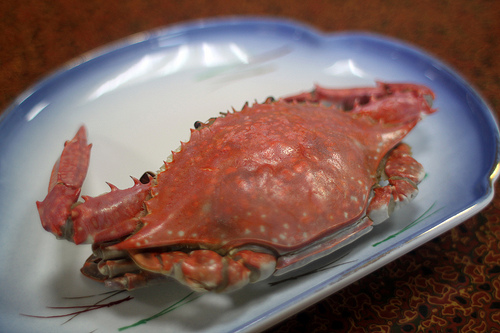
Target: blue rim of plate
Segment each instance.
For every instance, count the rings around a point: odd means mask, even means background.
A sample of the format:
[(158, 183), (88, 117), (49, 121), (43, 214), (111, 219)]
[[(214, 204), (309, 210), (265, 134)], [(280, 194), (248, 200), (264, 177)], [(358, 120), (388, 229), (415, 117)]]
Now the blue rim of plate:
[[(485, 119), (495, 142), (490, 142), (492, 154), (489, 172), (484, 180), (485, 192), (469, 207), (463, 210), (459, 214), (451, 215), (447, 218), (435, 221), (423, 234), (432, 229), (446, 225), (452, 220), (455, 225), (470, 217), (468, 213), (474, 208), (474, 213), (483, 208), (493, 199), (494, 190), (493, 185), (500, 173), (500, 137), (496, 118), (488, 105), (476, 90), (454, 70), (428, 53), (408, 43), (392, 38), (372, 33), (358, 32), (322, 33), (307, 25), (290, 20), (265, 17), (228, 17), (215, 19), (198, 20), (174, 25), (147, 32), (139, 33), (91, 51), (70, 61), (29, 88), (18, 97), (0, 116), (0, 141), (7, 137), (9, 132), (15, 130), (15, 126), (25, 115), (30, 108), (23, 106), (36, 94), (42, 92), (62, 80), (64, 76), (77, 69), (82, 65), (97, 61), (103, 57), (112, 57), (114, 53), (130, 47), (139, 47), (144, 43), (163, 37), (173, 36), (178, 34), (195, 33), (199, 30), (226, 29), (230, 26), (247, 27), (266, 26), (290, 32), (299, 32), (315, 40), (324, 41), (343, 38), (360, 41), (366, 43), (375, 43), (384, 47), (395, 49), (409, 56), (434, 65), (446, 79), (468, 92), (472, 98), (470, 102)], [(293, 298), (264, 314), (238, 327), (235, 331), (268, 327), (273, 323), (272, 319), (278, 316), (282, 319), (327, 296), (332, 283), (327, 281), (300, 293)], [(352, 275), (371, 262), (389, 261), (395, 259), (385, 253), (386, 259), (380, 260), (380, 253), (364, 260), (355, 268), (348, 273)], [(427, 240), (425, 236), (412, 234), (393, 245), (389, 252), (411, 241), (422, 243)], [(423, 238), (420, 242), (417, 238)]]
[[(329, 33), (321, 32), (309, 25), (299, 22), (283, 18), (244, 16), (231, 16), (218, 18), (193, 20), (131, 35), (89, 51), (68, 61), (36, 82), (21, 93), (0, 115), (0, 132), (4, 129), (2, 125), (13, 117), (13, 114), (20, 112), (19, 107), (34, 93), (58, 81), (61, 76), (83, 64), (91, 62), (101, 57), (111, 57), (114, 53), (129, 47), (138, 47), (143, 43), (162, 37), (171, 37), (179, 34), (194, 33), (199, 30), (220, 29), (225, 29), (229, 26), (268, 26), (290, 31), (298, 31), (317, 40), (340, 39), (358, 39), (365, 42), (372, 42), (410, 54), (419, 59), (423, 59), (439, 68), (443, 74), (447, 74), (449, 80), (459, 83), (463, 89), (469, 91), (474, 98), (475, 105), (480, 106), (480, 111), (489, 117), (493, 132), (497, 133), (496, 144), (500, 147), (497, 120), (491, 108), (477, 90), (452, 68), (429, 53), (410, 43), (394, 38), (371, 32), (359, 31), (333, 32)], [(496, 165), (492, 170), (490, 179), (493, 181), (497, 179), (499, 171)], [(500, 157), (497, 157), (497, 165), (500, 161)], [(500, 152), (496, 154), (500, 156)]]

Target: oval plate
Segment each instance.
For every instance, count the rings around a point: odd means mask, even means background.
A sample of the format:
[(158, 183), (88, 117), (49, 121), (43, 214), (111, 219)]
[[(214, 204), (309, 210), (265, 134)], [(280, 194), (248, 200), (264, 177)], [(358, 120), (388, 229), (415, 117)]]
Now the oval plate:
[[(498, 128), (491, 111), (474, 89), (447, 66), (424, 52), (402, 42), (375, 35), (362, 33), (323, 34), (294, 22), (272, 19), (247, 18), (195, 22), (137, 35), (81, 57), (28, 90), (3, 114), (0, 124), (0, 215), (2, 219), (0, 238), (0, 272), (2, 291), (0, 298), (1, 331), (61, 332), (133, 330), (136, 323), (142, 331), (210, 332), (261, 330), (331, 294), (464, 221), (483, 208), (493, 197), (492, 184), (498, 175)], [(41, 228), (34, 201), (43, 199), (53, 163), (59, 156), (64, 140), (71, 138), (82, 123), (88, 127), (90, 140), (94, 145), (88, 177), (82, 192), (93, 196), (107, 191), (106, 180), (122, 188), (133, 185), (128, 175), (139, 176), (146, 170), (156, 170), (180, 141), (189, 140), (189, 130), (196, 120), (205, 120), (231, 108), (239, 109), (247, 101), (263, 101), (270, 95), (277, 97), (311, 89), (315, 83), (332, 87), (373, 85), (375, 80), (424, 84), (435, 90), (437, 113), (424, 119), (405, 140), (413, 147), (414, 156), (426, 167), (427, 175), (416, 199), (366, 236), (338, 252), (301, 269), (229, 294), (195, 294), (174, 282), (118, 295), (110, 294), (80, 299), (66, 298), (99, 294), (108, 291), (102, 286), (81, 276), (79, 269), (90, 252), (90, 248), (56, 240)], [(53, 309), (45, 307), (103, 304), (124, 300), (120, 304), (83, 313), (75, 317), (40, 319), (21, 315), (55, 316), (84, 309)]]

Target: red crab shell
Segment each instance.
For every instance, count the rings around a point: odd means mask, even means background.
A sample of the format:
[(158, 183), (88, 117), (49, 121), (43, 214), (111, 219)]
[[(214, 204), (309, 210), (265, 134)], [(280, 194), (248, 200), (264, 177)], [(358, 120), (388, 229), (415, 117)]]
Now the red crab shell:
[[(43, 209), (56, 199), (47, 199), (38, 205), (44, 227), (61, 237), (67, 215), (73, 218), (74, 229), (70, 236), (78, 243), (87, 237), (96, 244), (95, 248), (128, 253), (137, 266), (154, 274), (167, 272), (167, 261), (172, 260), (174, 264), (191, 251), (197, 250), (204, 255), (231, 256), (245, 248), (270, 256), (261, 262), (275, 261), (275, 270), (281, 270), (306, 258), (336, 247), (344, 241), (369, 230), (373, 220), (377, 223), (386, 218), (395, 202), (409, 201), (416, 193), (416, 185), (423, 177), (423, 169), (411, 156), (408, 146), (399, 143), (425, 114), (434, 112), (427, 101), (434, 96), (428, 88), (414, 85), (379, 85), (375, 88), (330, 90), (319, 87), (313, 92), (245, 107), (239, 112), (228, 113), (192, 130), (190, 142), (182, 143), (180, 149), (149, 184), (137, 184), (129, 190), (119, 190), (113, 187), (109, 194), (94, 198), (86, 198), (86, 202), (74, 208), (67, 204), (60, 223), (50, 222), (55, 217)], [(106, 200), (124, 202), (130, 197), (140, 209), (123, 217), (113, 213), (112, 222), (83, 222), (84, 216), (106, 214), (95, 202), (102, 206)], [(94, 257), (90, 261), (93, 271), (107, 259)], [(56, 164), (50, 184), (57, 183), (58, 171), (62, 167)], [(390, 186), (381, 186), (378, 182), (384, 177), (390, 178)], [(113, 276), (101, 277), (101, 273), (86, 273), (105, 281)], [(87, 148), (84, 135), (80, 133), (79, 145)]]
[(257, 104), (215, 120), (211, 125), (192, 132), (190, 141), (182, 145), (181, 151), (174, 154), (173, 159), (157, 177), (157, 185), (152, 188), (152, 198), (145, 203), (149, 214), (142, 218), (143, 226), (136, 234), (114, 247), (122, 249), (137, 249), (181, 244), (228, 250), (247, 244), (258, 244), (275, 250), (280, 254), (299, 249), (362, 218), (365, 213), (372, 186), (377, 183), (377, 169), (382, 158), (410, 131), (407, 123), (388, 126), (375, 123), (370, 119), (342, 112), (328, 112), (328, 108), (304, 104), (290, 104), (283, 101), (268, 104)]

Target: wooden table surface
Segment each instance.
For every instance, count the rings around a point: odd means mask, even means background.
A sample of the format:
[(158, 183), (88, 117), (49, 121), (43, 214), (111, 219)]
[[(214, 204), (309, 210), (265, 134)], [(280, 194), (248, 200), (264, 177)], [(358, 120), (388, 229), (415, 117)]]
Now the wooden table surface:
[[(2, 0), (0, 4), (0, 110), (4, 110), (22, 92), (43, 77), (77, 56), (105, 44), (138, 32), (195, 19), (240, 15), (262, 15), (294, 19), (326, 32), (353, 30), (371, 31), (400, 39), (416, 45), (441, 59), (455, 69), (479, 91), (495, 112), (500, 111), (500, 1), (466, 1), (462, 0), (450, 1), (348, 1), (229, 1), (225, 0), (193, 1), (125, 0), (121, 1), (29, 0), (20, 1)], [(496, 195), (492, 203), (480, 213), (450, 231), (270, 329), (272, 332), (500, 332), (500, 196)]]

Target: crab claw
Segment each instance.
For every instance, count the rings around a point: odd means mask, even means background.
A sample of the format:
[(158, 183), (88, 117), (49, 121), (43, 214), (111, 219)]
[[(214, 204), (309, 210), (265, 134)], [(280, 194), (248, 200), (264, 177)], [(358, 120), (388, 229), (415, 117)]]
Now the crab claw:
[[(313, 91), (287, 97), (283, 100), (287, 102), (304, 102), (332, 104), (341, 109), (370, 116), (374, 119), (382, 119), (386, 122), (393, 123), (400, 123), (408, 119), (414, 119), (413, 112), (428, 114), (435, 112), (431, 107), (435, 96), (432, 90), (427, 87), (422, 85), (402, 83), (392, 83), (376, 82), (376, 86), (372, 87), (345, 89), (331, 89), (316, 85)], [(405, 113), (395, 112), (398, 110), (405, 110)], [(417, 98), (407, 98), (409, 94)], [(409, 102), (413, 103), (410, 105), (404, 105)]]
[(111, 191), (96, 197), (83, 196), (84, 202), (77, 202), (88, 169), (91, 145), (87, 144), (87, 136), (83, 125), (72, 140), (66, 142), (62, 154), (54, 166), (49, 184), (48, 193), (45, 199), (36, 203), (43, 228), (52, 233), (58, 238), (64, 238), (77, 244), (100, 242), (115, 240), (132, 233), (140, 224), (138, 217), (144, 210), (143, 203), (149, 195), (151, 176), (149, 176), (149, 182), (142, 183), (134, 178), (134, 186), (126, 189), (119, 189), (109, 183)]
[(73, 139), (65, 143), (64, 149), (60, 157), (55, 164), (52, 171), (48, 190), (48, 194), (42, 202), (37, 201), (37, 206), (41, 220), (43, 228), (60, 238), (65, 238), (67, 231), (66, 227), (68, 219), (71, 214), (71, 207), (77, 201), (80, 194), (81, 188), (87, 172), (89, 162), (91, 146), (87, 144), (87, 139), (84, 126), (81, 126)]

